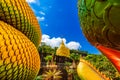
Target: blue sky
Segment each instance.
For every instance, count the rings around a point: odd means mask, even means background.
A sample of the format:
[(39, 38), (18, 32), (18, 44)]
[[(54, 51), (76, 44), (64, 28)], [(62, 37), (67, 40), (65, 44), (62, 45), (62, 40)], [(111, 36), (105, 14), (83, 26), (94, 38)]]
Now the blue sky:
[[(80, 26), (80, 22), (78, 16), (77, 4), (77, 0), (27, 0), (27, 1), (30, 5), (34, 12), (38, 20), (41, 27), (42, 32), (44, 40), (43, 38), (42, 41), (47, 43), (52, 46), (59, 45), (62, 38), (67, 46), (72, 48), (73, 46), (73, 49), (78, 49), (88, 51), (89, 53), (93, 53), (96, 54), (100, 52), (95, 48), (87, 41), (82, 32)], [(53, 43), (55, 44), (50, 44)]]

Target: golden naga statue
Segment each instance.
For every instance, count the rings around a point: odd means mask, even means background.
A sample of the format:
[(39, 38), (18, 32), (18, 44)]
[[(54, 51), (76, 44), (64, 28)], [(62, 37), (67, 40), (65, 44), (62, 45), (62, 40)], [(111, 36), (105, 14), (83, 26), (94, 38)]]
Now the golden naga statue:
[(77, 67), (77, 72), (81, 79), (82, 80), (110, 80), (110, 79), (106, 77), (103, 73), (99, 72), (100, 71), (95, 68), (95, 67), (85, 60), (81, 58), (80, 61), (80, 62)]
[(103, 53), (113, 64), (120, 73), (120, 13), (119, 15), (120, 11), (120, 0), (79, 0), (78, 3), (79, 14), (82, 30), (84, 34), (90, 43), (93, 45)]
[(37, 50), (38, 45), (40, 44), (41, 38), (41, 32), (40, 27), (36, 18), (33, 12), (25, 0), (0, 0), (0, 80), (33, 80), (36, 76), (40, 68), (40, 59), (39, 54)]

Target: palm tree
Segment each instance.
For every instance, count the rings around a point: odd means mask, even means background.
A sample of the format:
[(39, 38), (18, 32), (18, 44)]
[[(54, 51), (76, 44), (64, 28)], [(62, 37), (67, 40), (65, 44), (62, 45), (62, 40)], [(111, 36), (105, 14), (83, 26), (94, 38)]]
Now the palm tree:
[(44, 71), (46, 72), (42, 75), (44, 79), (45, 80), (58, 80), (63, 77), (59, 76), (62, 74), (60, 70), (52, 69), (51, 71), (49, 68), (49, 71)]
[(57, 47), (53, 48), (52, 47), (50, 53), (52, 57), (51, 64), (54, 65), (54, 62), (56, 53)]
[(51, 48), (51, 46), (47, 45), (43, 42), (42, 42), (38, 49), (41, 59), (42, 62), (46, 61), (44, 60), (44, 56), (45, 57), (48, 55), (54, 54), (55, 53), (54, 48)]
[(52, 61), (52, 56), (51, 55), (47, 55), (44, 59), (47, 61), (47, 65), (50, 65), (51, 59)]
[(72, 63), (72, 67), (74, 68), (78, 67), (76, 65), (76, 60), (77, 62), (80, 58), (80, 55), (79, 55), (75, 53), (71, 53), (70, 56), (70, 58), (74, 61)]

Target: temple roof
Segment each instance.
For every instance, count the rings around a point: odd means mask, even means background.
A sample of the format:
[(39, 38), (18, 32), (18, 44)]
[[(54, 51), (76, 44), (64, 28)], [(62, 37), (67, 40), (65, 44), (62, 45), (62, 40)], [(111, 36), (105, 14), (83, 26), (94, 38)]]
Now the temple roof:
[(69, 57), (70, 53), (70, 51), (65, 45), (63, 41), (63, 39), (59, 47), (56, 52), (56, 55), (60, 56)]

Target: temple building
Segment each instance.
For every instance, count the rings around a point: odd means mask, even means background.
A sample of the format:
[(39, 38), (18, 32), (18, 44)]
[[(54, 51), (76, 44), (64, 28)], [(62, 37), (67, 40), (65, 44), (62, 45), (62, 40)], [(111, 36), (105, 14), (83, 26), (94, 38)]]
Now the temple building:
[(63, 41), (63, 39), (59, 47), (56, 52), (56, 55), (59, 56), (70, 57), (70, 51), (65, 45)]

